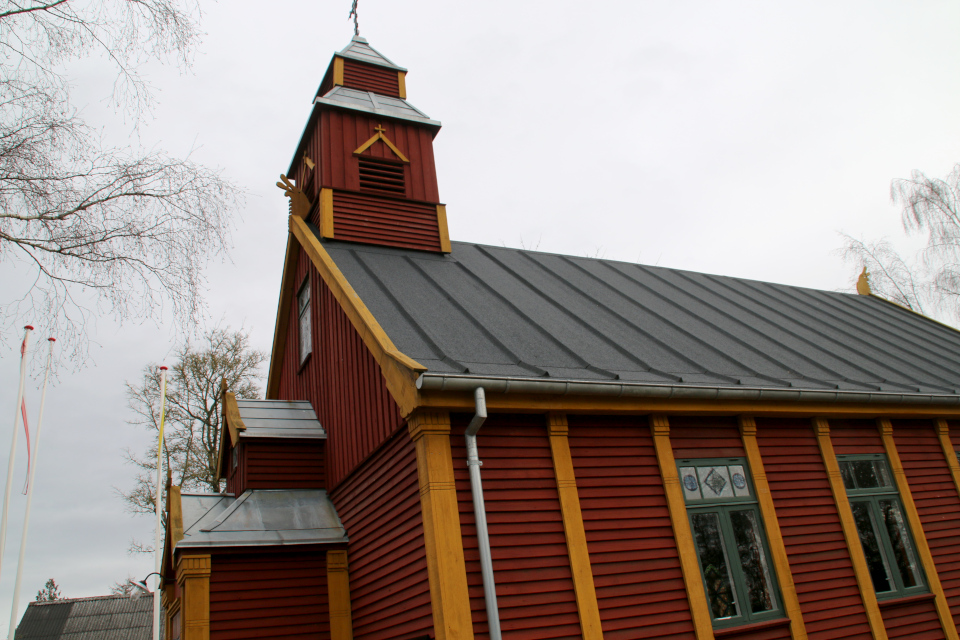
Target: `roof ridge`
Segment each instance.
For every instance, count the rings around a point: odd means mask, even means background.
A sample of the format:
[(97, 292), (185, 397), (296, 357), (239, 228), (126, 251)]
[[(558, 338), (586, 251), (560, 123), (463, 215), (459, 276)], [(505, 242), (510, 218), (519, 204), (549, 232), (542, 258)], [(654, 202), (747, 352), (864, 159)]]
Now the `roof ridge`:
[(78, 602), (111, 599), (128, 599), (133, 600), (130, 596), (117, 594), (106, 594), (108, 595), (82, 597), (78, 598), (61, 598), (56, 600), (40, 601), (33, 601), (28, 603), (29, 606), (43, 606), (59, 604), (70, 604)]

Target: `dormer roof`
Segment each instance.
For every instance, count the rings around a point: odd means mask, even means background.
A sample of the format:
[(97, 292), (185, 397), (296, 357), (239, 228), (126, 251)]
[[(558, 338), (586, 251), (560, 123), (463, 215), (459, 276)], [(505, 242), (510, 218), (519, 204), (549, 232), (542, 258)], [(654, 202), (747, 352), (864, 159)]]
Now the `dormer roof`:
[(367, 40), (359, 36), (354, 36), (350, 43), (336, 55), (346, 58), (350, 58), (363, 62), (400, 71), (406, 71), (408, 70), (395, 64), (378, 51), (369, 45)]
[(323, 96), (319, 96), (315, 99), (315, 103), (370, 113), (382, 116), (424, 124), (440, 128), (441, 124), (403, 99), (375, 94), (371, 92), (348, 88), (341, 86), (336, 86)]

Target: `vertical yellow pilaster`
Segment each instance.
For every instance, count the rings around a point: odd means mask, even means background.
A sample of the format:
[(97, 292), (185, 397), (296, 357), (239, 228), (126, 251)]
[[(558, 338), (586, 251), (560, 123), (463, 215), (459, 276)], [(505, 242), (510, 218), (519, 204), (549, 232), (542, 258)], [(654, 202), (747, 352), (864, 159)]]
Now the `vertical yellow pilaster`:
[(851, 560), (872, 635), (875, 640), (887, 640), (887, 635), (866, 561), (860, 542), (853, 515), (843, 482), (836, 455), (833, 449), (829, 425), (825, 418), (814, 418), (812, 422), (840, 520), (847, 547), (850, 553)]
[(473, 632), (457, 500), (455, 488), (450, 441), (450, 421), (448, 412), (419, 410), (408, 419), (409, 432), (416, 448), (421, 505), (435, 635), (436, 640), (472, 640)]
[(954, 446), (950, 437), (950, 432), (948, 424), (945, 419), (938, 419), (934, 422), (937, 435), (942, 448), (956, 489), (960, 494), (960, 467)]
[(209, 590), (211, 570), (211, 557), (208, 553), (201, 555), (182, 555), (178, 561), (176, 571), (178, 584), (181, 590), (181, 608), (182, 640), (209, 640), (210, 634), (210, 603)]
[(328, 596), (328, 604), (331, 640), (353, 640), (352, 619), (347, 551), (343, 550), (329, 550), (326, 554), (326, 561)]
[(406, 72), (402, 71), (398, 71), (398, 83), (399, 97), (402, 99), (406, 99), (406, 93), (405, 78)]
[(695, 545), (687, 516), (684, 498), (669, 436), (670, 427), (667, 416), (655, 415), (650, 417), (650, 426), (665, 492), (667, 504), (677, 548), (697, 640), (713, 640), (714, 636), (711, 617), (701, 577)]
[(344, 82), (344, 59), (336, 55), (333, 62), (333, 84), (336, 86), (343, 86)]
[(319, 205), (321, 238), (334, 238), (334, 215), (333, 206), (332, 189), (328, 188), (322, 188), (320, 192), (320, 201)]
[(790, 619), (791, 637), (795, 640), (806, 640), (807, 637), (798, 598), (774, 505), (767, 480), (756, 436), (757, 430), (755, 418), (742, 415), (739, 419), (739, 426), (742, 440), (757, 496), (758, 504), (766, 531), (769, 547), (776, 573), (786, 615)]
[(450, 253), (452, 250), (449, 235), (445, 205), (441, 204), (436, 205), (438, 228), (440, 238), (441, 250), (444, 253)]
[(904, 514), (913, 535), (918, 554), (926, 576), (929, 589), (935, 596), (936, 609), (947, 640), (958, 640), (958, 633), (953, 621), (929, 546), (913, 498), (895, 443), (891, 421), (886, 418), (881, 418), (876, 421), (881, 435), (886, 454), (895, 480), (904, 509)]
[(572, 459), (568, 438), (568, 424), (565, 414), (549, 413), (547, 417), (548, 433), (559, 497), (565, 536), (577, 603), (583, 640), (603, 640), (602, 628), (583, 522)]

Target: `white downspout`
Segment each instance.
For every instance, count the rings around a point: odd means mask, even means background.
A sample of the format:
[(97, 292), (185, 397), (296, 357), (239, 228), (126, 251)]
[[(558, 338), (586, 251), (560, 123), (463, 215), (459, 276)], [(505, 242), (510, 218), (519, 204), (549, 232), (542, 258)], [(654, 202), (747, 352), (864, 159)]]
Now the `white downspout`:
[(490, 640), (502, 640), (495, 585), (480, 471), (482, 464), (478, 457), (477, 434), (487, 416), (485, 393), (483, 387), (476, 387), (475, 392), (475, 414), (464, 434), (467, 451), (467, 463), (469, 471), (476, 525), (482, 577)]

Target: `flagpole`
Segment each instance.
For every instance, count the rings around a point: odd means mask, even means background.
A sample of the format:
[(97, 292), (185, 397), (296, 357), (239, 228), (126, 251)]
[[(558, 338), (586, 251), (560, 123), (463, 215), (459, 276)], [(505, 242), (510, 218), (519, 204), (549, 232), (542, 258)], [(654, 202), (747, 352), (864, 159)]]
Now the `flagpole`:
[(0, 518), (0, 566), (2, 566), (2, 559), (5, 546), (9, 506), (12, 485), (18, 432), (22, 409), (24, 384), (26, 375), (28, 343), (30, 334), (33, 329), (31, 325), (24, 326), (25, 333), (21, 348), (21, 356), (20, 377), (16, 407), (16, 412), (10, 452), (8, 466), (2, 511)]
[(156, 576), (153, 598), (153, 640), (160, 640), (159, 634), (160, 622), (160, 597), (162, 548), (161, 547), (161, 515), (162, 511), (161, 502), (162, 492), (161, 477), (165, 410), (166, 376), (167, 366), (160, 367), (161, 375), (161, 398), (160, 419), (158, 439), (156, 484), (155, 507), (156, 514), (155, 559), (155, 570)]
[(38, 459), (39, 441), (44, 413), (45, 401), (49, 377), (52, 366), (53, 351), (55, 338), (50, 337), (49, 342), (49, 351), (41, 397), (39, 414), (34, 439), (32, 461), (29, 474), (27, 499), (17, 569), (8, 637), (12, 640), (15, 636), (18, 619), (19, 600), (26, 545), (34, 486), (34, 482)]

